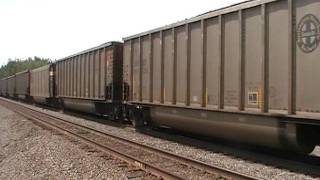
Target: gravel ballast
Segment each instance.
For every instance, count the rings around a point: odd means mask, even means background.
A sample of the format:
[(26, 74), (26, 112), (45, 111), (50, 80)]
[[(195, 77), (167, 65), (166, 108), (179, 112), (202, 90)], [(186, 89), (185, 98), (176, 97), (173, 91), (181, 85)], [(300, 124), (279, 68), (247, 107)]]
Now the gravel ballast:
[(54, 132), (43, 129), (35, 125), (30, 121), (0, 106), (0, 179), (126, 179), (126, 168), (119, 166), (119, 161), (118, 161), (105, 155), (100, 152), (90, 152), (83, 149), (79, 143), (72, 142), (64, 136), (58, 135)]
[[(210, 151), (203, 148), (197, 148), (193, 146), (185, 145), (172, 141), (150, 136), (142, 133), (137, 132), (133, 129), (129, 127), (118, 127), (106, 125), (91, 121), (85, 120), (81, 118), (72, 116), (58, 112), (56, 112), (41, 108), (27, 105), (29, 107), (39, 110), (44, 111), (49, 114), (83, 125), (105, 132), (109, 133), (142, 143), (151, 146), (160, 148), (174, 153), (201, 161), (210, 164), (216, 165), (245, 174), (264, 179), (315, 179), (315, 178), (296, 171), (292, 171), (266, 163), (257, 162), (232, 154), (226, 153), (224, 152), (237, 151), (239, 150), (229, 150), (233, 147), (228, 148), (224, 146), (214, 144), (210, 145)], [(166, 134), (167, 139), (179, 139), (183, 140), (185, 139), (189, 140), (189, 138), (181, 136), (176, 136), (172, 134)], [(266, 162), (271, 161), (277, 161), (277, 157), (273, 159), (270, 155), (261, 155)], [(320, 156), (319, 148), (317, 148), (314, 153), (319, 156)], [(302, 170), (304, 167), (301, 167)]]

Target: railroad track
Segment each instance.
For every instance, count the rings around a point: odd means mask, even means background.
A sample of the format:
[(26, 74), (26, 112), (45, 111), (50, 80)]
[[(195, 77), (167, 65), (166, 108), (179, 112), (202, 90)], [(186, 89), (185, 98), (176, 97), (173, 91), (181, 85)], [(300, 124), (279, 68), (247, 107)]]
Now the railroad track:
[(143, 174), (149, 174), (165, 179), (247, 179), (256, 180), (257, 178), (242, 174), (237, 172), (214, 166), (195, 160), (177, 155), (169, 152), (145, 145), (107, 133), (96, 130), (85, 126), (70, 122), (64, 119), (56, 117), (15, 102), (1, 98), (0, 99), (0, 104), (31, 120), (76, 139), (89, 146), (100, 151), (105, 152), (113, 156), (117, 159), (124, 161), (130, 165), (147, 172)]

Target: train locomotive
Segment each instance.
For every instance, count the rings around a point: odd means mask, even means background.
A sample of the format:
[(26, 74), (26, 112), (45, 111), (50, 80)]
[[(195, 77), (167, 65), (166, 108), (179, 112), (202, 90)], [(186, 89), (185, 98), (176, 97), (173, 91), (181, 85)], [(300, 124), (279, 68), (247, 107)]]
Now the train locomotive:
[[(312, 152), (316, 145), (320, 145), (320, 101), (319, 86), (314, 77), (320, 76), (319, 67), (320, 47), (320, 2), (316, 0), (252, 0), (207, 13), (173, 24), (124, 38), (122, 42), (109, 42), (62, 59), (50, 65), (0, 80), (0, 95), (9, 97), (31, 100), (38, 103), (55, 104), (63, 108), (108, 116), (112, 119), (127, 119), (137, 128), (147, 125), (167, 127), (201, 135), (242, 143), (306, 154)], [(23, 83), (18, 78), (23, 75), (30, 79)]]

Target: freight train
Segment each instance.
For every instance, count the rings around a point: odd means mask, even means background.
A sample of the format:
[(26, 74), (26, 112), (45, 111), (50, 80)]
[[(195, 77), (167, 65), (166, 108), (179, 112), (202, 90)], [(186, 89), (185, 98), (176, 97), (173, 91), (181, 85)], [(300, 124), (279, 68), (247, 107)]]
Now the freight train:
[(114, 119), (128, 119), (136, 128), (148, 125), (173, 128), (187, 132), (225, 140), (307, 154), (320, 144), (320, 99), (318, 77), (320, 77), (320, 20), (320, 2), (316, 0), (253, 0), (210, 12), (170, 25), (124, 38), (122, 42), (110, 42), (67, 57), (35, 70), (23, 72), (1, 80), (0, 95), (52, 105), (58, 105), (64, 108), (102, 115), (106, 115)]

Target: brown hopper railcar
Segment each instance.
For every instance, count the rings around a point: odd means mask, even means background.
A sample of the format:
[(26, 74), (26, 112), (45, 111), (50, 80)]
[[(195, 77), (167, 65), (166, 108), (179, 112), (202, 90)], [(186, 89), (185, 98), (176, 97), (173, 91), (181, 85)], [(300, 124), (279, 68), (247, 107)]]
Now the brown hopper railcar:
[(122, 43), (116, 42), (109, 42), (94, 48), (86, 50), (58, 61), (55, 63), (56, 67), (55, 79), (57, 92), (56, 97), (60, 99), (65, 108), (91, 113), (111, 116), (113, 118), (117, 118), (121, 111), (122, 91), (122, 58), (123, 54), (122, 49)]
[(320, 2), (316, 0), (255, 0), (214, 11), (180, 22), (143, 33), (124, 38), (124, 82), (129, 84), (128, 114), (141, 125), (145, 123), (138, 120), (144, 117), (149, 117), (151, 123), (199, 134), (245, 143), (306, 153), (311, 152), (320, 141), (319, 131), (320, 117), (320, 102), (319, 85), (314, 77), (320, 77), (320, 47)]
[(55, 77), (55, 64), (51, 64), (44, 66), (30, 71), (30, 95), (32, 98), (34, 102), (41, 104), (45, 104), (53, 106), (58, 106), (58, 102), (56, 98), (55, 97), (55, 87), (56, 87), (54, 79)]
[(30, 72), (29, 70), (25, 70), (27, 71), (20, 72), (16, 74), (15, 75), (15, 88), (14, 97), (15, 97), (22, 100), (29, 100), (30, 98)]

